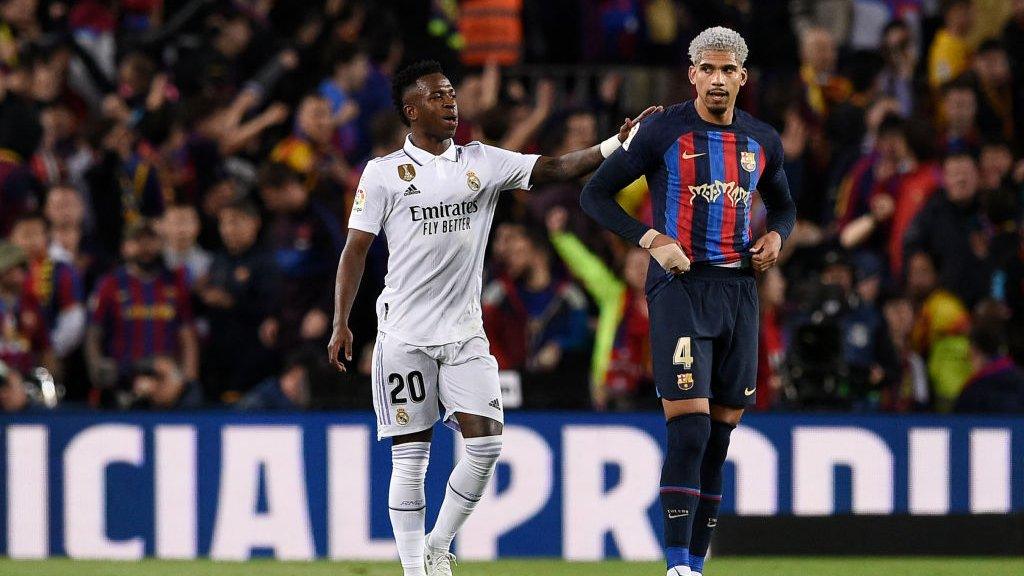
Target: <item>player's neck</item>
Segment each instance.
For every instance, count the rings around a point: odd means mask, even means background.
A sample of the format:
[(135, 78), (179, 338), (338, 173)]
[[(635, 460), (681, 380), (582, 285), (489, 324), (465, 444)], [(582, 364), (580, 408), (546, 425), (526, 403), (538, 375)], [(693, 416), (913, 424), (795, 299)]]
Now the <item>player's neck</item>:
[(733, 123), (735, 107), (730, 105), (723, 114), (719, 115), (715, 114), (708, 110), (703, 101), (698, 98), (695, 101), (695, 107), (701, 119), (711, 124), (727, 126)]
[(413, 131), (410, 136), (410, 140), (413, 145), (436, 156), (442, 155), (452, 143), (451, 138), (437, 138), (421, 132)]

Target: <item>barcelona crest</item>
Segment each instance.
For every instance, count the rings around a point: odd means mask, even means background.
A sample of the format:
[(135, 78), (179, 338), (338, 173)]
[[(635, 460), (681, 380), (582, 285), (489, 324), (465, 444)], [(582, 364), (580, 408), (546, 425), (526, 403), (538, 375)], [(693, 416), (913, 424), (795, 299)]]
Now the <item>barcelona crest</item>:
[(753, 172), (756, 168), (756, 158), (754, 152), (741, 152), (740, 164), (742, 168), (748, 172)]

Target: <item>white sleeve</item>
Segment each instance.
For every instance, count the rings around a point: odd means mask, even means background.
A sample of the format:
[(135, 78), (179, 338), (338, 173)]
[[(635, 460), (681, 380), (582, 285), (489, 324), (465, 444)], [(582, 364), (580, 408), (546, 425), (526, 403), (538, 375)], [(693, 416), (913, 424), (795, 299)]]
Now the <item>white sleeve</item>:
[(534, 167), (540, 156), (533, 154), (523, 154), (483, 144), (487, 155), (489, 167), (494, 171), (495, 178), (498, 182), (498, 190), (530, 189), (532, 185), (530, 179)]
[(349, 228), (358, 229), (378, 236), (380, 230), (389, 211), (391, 200), (383, 184), (380, 172), (375, 162), (370, 162), (365, 167), (357, 188), (348, 224)]

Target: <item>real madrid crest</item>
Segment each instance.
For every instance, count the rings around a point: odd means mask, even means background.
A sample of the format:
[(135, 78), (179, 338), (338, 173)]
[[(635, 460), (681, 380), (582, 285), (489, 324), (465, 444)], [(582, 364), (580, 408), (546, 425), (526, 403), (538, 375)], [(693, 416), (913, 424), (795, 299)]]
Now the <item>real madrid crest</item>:
[(686, 391), (691, 389), (694, 384), (694, 379), (692, 373), (683, 373), (677, 375), (677, 384), (680, 390)]
[(396, 422), (400, 425), (404, 426), (408, 424), (410, 420), (410, 418), (407, 412), (404, 408), (398, 408), (396, 412)]
[(467, 184), (470, 189), (474, 191), (479, 191), (481, 187), (481, 183), (474, 171), (469, 171), (467, 174)]
[(741, 152), (740, 164), (742, 168), (748, 172), (753, 172), (756, 168), (756, 158), (754, 152)]
[(411, 164), (402, 164), (397, 167), (398, 173), (401, 179), (405, 181), (410, 181), (414, 179), (416, 175), (415, 167)]

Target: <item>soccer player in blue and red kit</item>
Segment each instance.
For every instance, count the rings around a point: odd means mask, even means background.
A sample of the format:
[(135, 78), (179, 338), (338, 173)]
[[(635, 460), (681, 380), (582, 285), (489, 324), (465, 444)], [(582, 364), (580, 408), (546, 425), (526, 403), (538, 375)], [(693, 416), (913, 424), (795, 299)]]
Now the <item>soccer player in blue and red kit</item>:
[[(653, 257), (646, 283), (650, 319), (654, 376), (666, 418), (668, 443), (661, 484), (668, 576), (700, 575), (721, 502), (722, 472), (731, 433), (755, 395), (758, 333), (758, 300), (753, 272), (771, 269), (795, 221), (795, 210), (783, 168), (783, 151), (777, 131), (734, 107), (738, 91), (748, 79), (744, 64), (749, 50), (741, 36), (728, 28), (716, 27), (701, 32), (690, 45), (689, 81), (696, 87), (697, 99), (669, 107), (635, 127), (623, 146), (603, 163), (585, 188), (580, 201), (585, 211), (602, 225), (648, 250)], [(643, 174), (647, 177), (654, 209), (654, 230), (628, 215), (615, 201), (616, 192)], [(754, 241), (750, 229), (751, 193), (757, 189), (767, 208), (767, 233)]]

